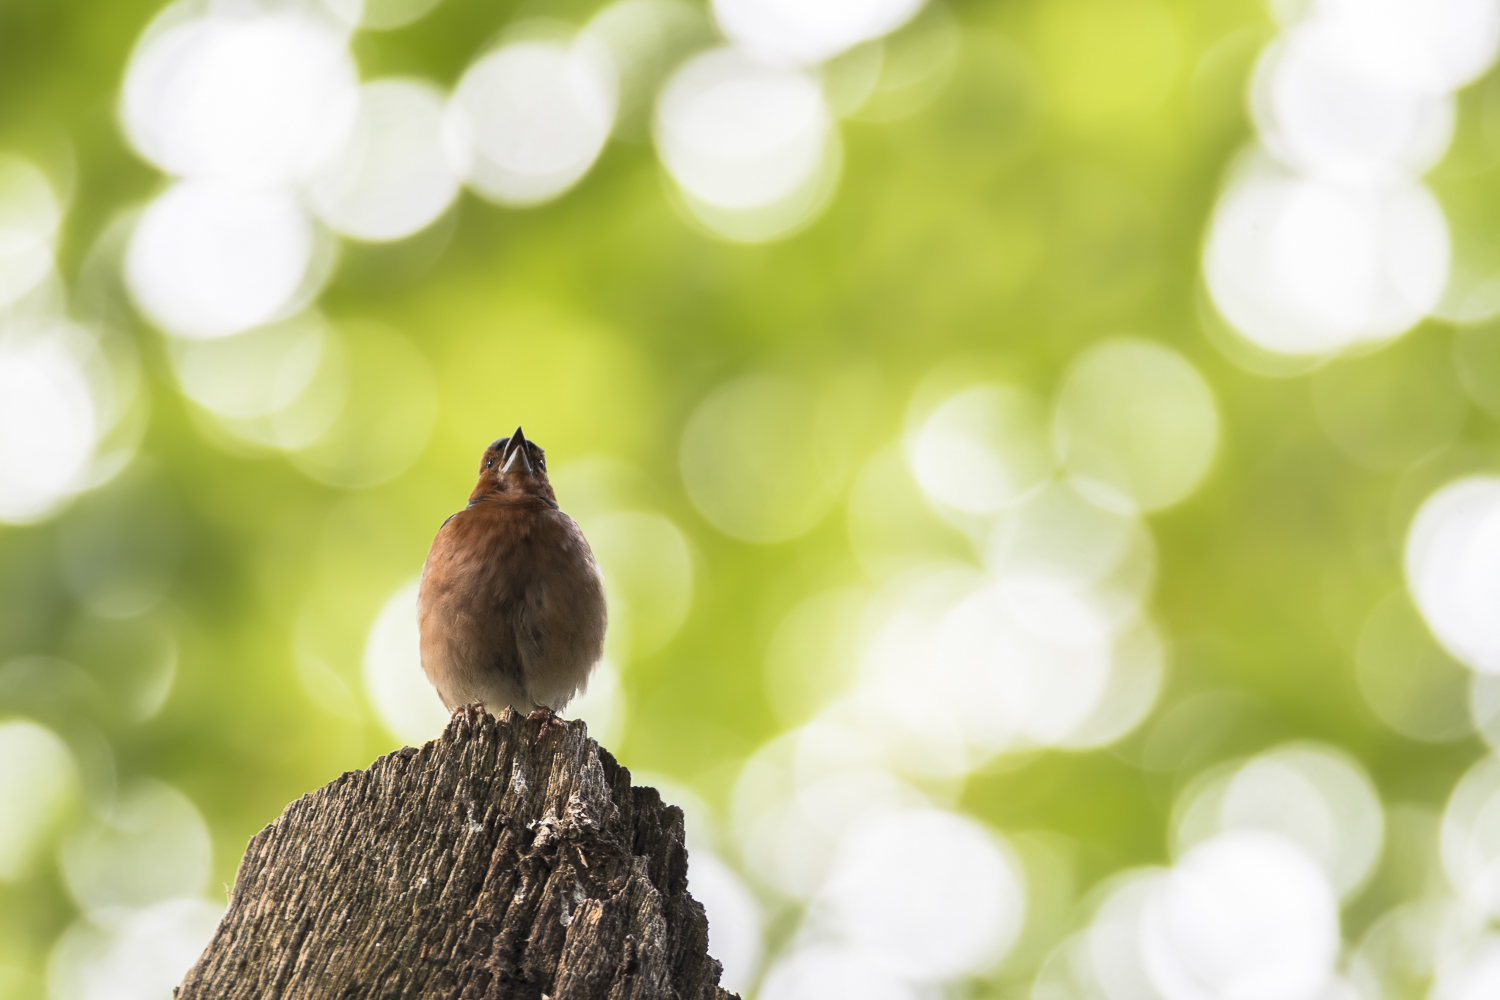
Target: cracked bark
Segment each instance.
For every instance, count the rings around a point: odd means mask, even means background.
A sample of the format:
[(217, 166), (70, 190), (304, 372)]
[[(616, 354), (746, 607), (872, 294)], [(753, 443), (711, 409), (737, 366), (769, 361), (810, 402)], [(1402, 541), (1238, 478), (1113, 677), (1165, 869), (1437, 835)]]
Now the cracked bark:
[(688, 894), (682, 813), (648, 787), (632, 787), (629, 772), (587, 735), (583, 722), (554, 723), (540, 741), (535, 726), (508, 709), (501, 717), (460, 712), (437, 741), (392, 753), (290, 804), (278, 819), (252, 839), (239, 868), (229, 906), (210, 944), (174, 995), (179, 1000), (341, 1000), (443, 998), (510, 1000), (730, 1000), (718, 984), (720, 964), (707, 955), (707, 924), (702, 907)]

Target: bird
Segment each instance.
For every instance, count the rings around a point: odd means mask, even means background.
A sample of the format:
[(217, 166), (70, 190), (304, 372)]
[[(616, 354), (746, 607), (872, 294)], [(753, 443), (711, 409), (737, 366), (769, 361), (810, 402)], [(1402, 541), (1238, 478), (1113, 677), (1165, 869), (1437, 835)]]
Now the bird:
[(527, 440), (519, 425), (512, 435), (487, 445), (480, 459), (479, 477), (465, 508), (449, 516), (438, 530), (422, 568), (417, 601), (421, 667), (449, 712), (478, 709), (498, 713), (508, 706), (540, 723), (539, 739), (562, 708), (585, 687), (603, 652), (607, 615), (603, 576), (579, 524), (560, 509), (548, 477), (544, 449)]

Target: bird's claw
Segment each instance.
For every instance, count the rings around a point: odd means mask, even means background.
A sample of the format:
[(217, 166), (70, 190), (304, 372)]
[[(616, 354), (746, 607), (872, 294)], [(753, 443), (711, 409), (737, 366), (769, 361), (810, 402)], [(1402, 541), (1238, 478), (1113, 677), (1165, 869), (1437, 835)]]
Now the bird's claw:
[(456, 706), (453, 710), (450, 718), (456, 718), (461, 716), (471, 722), (476, 721), (487, 712), (483, 701)]
[(559, 720), (553, 710), (544, 707), (536, 709), (528, 715), (527, 722), (540, 722), (536, 738), (538, 742), (545, 737), (552, 723)]

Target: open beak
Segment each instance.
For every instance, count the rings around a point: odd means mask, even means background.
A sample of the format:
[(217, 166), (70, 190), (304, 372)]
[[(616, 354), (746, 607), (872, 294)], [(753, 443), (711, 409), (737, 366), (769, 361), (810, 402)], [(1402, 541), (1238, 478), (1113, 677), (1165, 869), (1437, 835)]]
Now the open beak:
[(502, 474), (508, 474), (519, 460), (529, 475), (533, 471), (522, 429), (519, 425), (507, 443), (505, 449), (508, 456), (501, 469)]

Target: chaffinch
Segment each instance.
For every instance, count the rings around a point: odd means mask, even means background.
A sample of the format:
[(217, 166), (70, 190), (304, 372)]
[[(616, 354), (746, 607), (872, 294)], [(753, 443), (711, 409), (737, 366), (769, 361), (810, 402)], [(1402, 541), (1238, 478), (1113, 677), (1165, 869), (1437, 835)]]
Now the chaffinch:
[(542, 722), (543, 733), (553, 714), (586, 686), (591, 671), (602, 656), (607, 617), (602, 578), (592, 551), (576, 522), (560, 510), (547, 475), (545, 452), (517, 429), (511, 437), (499, 439), (486, 448), (480, 461), (479, 478), (466, 507), (445, 520), (432, 544), (422, 570), (417, 604), (422, 668), (450, 712), (475, 702), (495, 712), (507, 705)]

